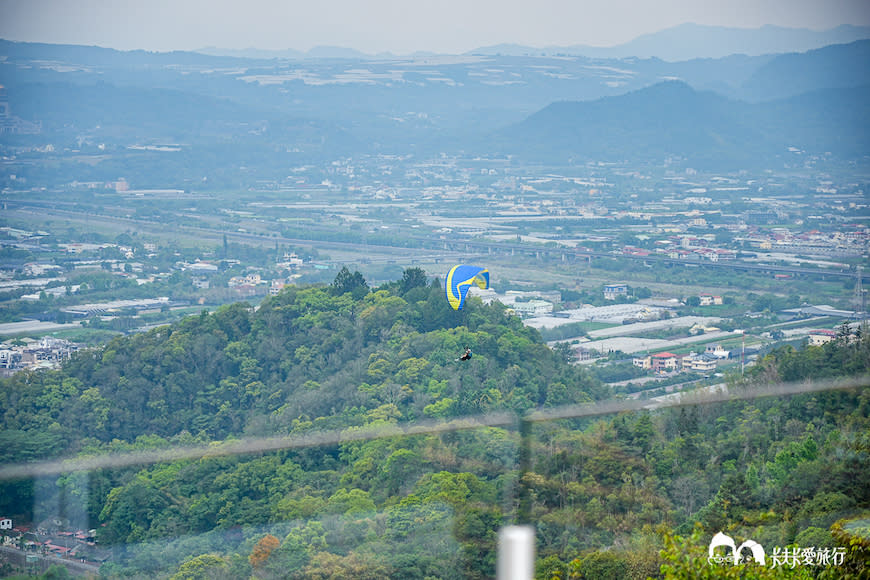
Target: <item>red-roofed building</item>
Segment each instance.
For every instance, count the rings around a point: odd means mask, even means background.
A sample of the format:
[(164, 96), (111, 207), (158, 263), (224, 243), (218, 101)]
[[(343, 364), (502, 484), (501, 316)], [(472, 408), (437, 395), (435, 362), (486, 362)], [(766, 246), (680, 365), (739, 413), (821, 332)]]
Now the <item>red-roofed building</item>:
[(64, 556), (71, 552), (73, 548), (52, 544), (49, 545), (46, 541), (46, 547), (53, 552), (59, 555)]
[(811, 346), (821, 346), (836, 339), (837, 335), (836, 331), (827, 329), (811, 330), (808, 337), (808, 344)]
[(651, 367), (654, 372), (664, 372), (676, 370), (679, 368), (680, 357), (672, 353), (666, 352), (660, 353), (651, 356)]

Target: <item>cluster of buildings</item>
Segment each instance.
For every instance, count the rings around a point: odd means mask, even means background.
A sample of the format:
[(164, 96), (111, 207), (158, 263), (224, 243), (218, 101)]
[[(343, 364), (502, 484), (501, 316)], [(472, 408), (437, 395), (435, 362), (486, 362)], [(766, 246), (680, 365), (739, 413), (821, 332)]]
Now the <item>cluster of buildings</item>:
[[(288, 282), (286, 278), (264, 279), (259, 272), (249, 272), (243, 275), (233, 275), (226, 282), (226, 286), (234, 291), (235, 295), (242, 298), (278, 294)], [(210, 261), (197, 260), (192, 263), (177, 263), (179, 268), (193, 274), (192, 283), (195, 288), (202, 289), (207, 289), (212, 286), (213, 276), (219, 273), (221, 267)], [(274, 266), (278, 271), (291, 273), (290, 277), (299, 277), (297, 272), (303, 265), (303, 260), (294, 253), (285, 253), (282, 260), (278, 261)], [(229, 265), (239, 265), (241, 261), (235, 260), (223, 260)]]
[(634, 366), (660, 374), (665, 374), (683, 371), (690, 371), (704, 373), (711, 373), (715, 371), (718, 362), (731, 357), (731, 352), (723, 348), (718, 344), (712, 344), (706, 346), (704, 351), (685, 354), (675, 354), (668, 352), (663, 352), (649, 355), (634, 357), (632, 361)]
[(475, 295), (480, 295), (485, 302), (496, 300), (507, 306), (510, 311), (522, 318), (531, 318), (545, 316), (553, 312), (555, 304), (561, 302), (561, 296), (559, 292), (533, 291), (508, 291), (501, 295), (496, 294), (493, 290), (479, 290), (475, 287), (474, 291)]
[(798, 253), (841, 257), (858, 256), (864, 254), (870, 246), (870, 233), (862, 227), (856, 226), (854, 230), (842, 230), (825, 232), (815, 229), (795, 233), (787, 228), (773, 228), (769, 230), (749, 232), (736, 240), (748, 243), (751, 247), (759, 250), (788, 253)]
[[(695, 259), (715, 262), (736, 259), (737, 252), (730, 249), (706, 247), (706, 242), (702, 245), (675, 245), (669, 240), (661, 240), (656, 242), (655, 250), (649, 250), (632, 246), (623, 247), (622, 254), (643, 257), (653, 255), (666, 257), (671, 259), (688, 260)], [(690, 244), (704, 241), (704, 238), (686, 237), (683, 241), (689, 240)]]
[[(748, 227), (735, 236), (732, 243), (738, 247), (747, 248), (755, 252), (769, 253), (800, 254), (831, 257), (855, 257), (866, 253), (870, 243), (870, 231), (859, 227), (854, 230), (828, 231), (812, 230), (796, 232), (789, 229), (776, 227), (770, 228)], [(651, 255), (683, 260), (706, 260), (715, 262), (738, 259), (738, 251), (733, 248), (716, 247), (713, 235), (677, 235), (655, 240), (650, 249), (629, 245), (624, 246), (621, 251), (626, 255), (645, 257)]]
[(228, 287), (234, 289), (238, 296), (243, 297), (250, 297), (267, 294), (274, 296), (278, 294), (287, 284), (286, 279), (277, 278), (270, 281), (262, 279), (260, 273), (250, 273), (244, 276), (234, 276), (229, 279), (228, 283)]
[(106, 561), (111, 557), (109, 552), (97, 547), (96, 538), (96, 529), (84, 530), (65, 531), (62, 527), (63, 523), (60, 519), (48, 520), (35, 529), (26, 526), (14, 525), (12, 518), (6, 517), (0, 517), (0, 538), (2, 545), (11, 548), (17, 548), (28, 553), (28, 563), (31, 557), (44, 556), (52, 556), (67, 559), (72, 559), (97, 565)]
[(0, 376), (9, 376), (20, 370), (30, 369), (32, 370), (56, 368), (62, 361), (67, 359), (78, 349), (78, 345), (63, 339), (46, 336), (38, 340), (26, 338), (20, 339), (14, 344), (4, 343), (0, 344)]

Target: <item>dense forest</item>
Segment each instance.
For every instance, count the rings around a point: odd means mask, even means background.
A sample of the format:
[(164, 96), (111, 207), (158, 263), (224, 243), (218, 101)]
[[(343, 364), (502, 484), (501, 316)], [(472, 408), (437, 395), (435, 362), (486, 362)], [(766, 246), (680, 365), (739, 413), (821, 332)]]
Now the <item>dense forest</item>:
[[(113, 552), (100, 572), (111, 577), (204, 578), (488, 578), (494, 575), (498, 529), (517, 520), (522, 488), (537, 537), (538, 578), (725, 577), (865, 577), (868, 542), (855, 532), (854, 521), (870, 512), (870, 389), (860, 388), (536, 423), (531, 430), (529, 464), (520, 469), (520, 436), (517, 428), (488, 427), (408, 436), (388, 436), (270, 452), (192, 459), (0, 483), (0, 511), (36, 523), (59, 514), (72, 526), (97, 528), (98, 545)], [(80, 352), (59, 371), (17, 374), (0, 382), (0, 456), (3, 464), (217, 442), (241, 438), (335, 431), (351, 434), (362, 429), (502, 411), (515, 413), (609, 398), (608, 388), (496, 303), (486, 305), (474, 299), (458, 313), (449, 307), (440, 284), (413, 267), (399, 280), (373, 290), (359, 273), (342, 270), (330, 285), (290, 287), (258, 305), (234, 304), (143, 333), (117, 338), (103, 347)], [(743, 376), (729, 378), (729, 389), (848, 375), (865, 376), (870, 368), (870, 336), (845, 333), (824, 347), (775, 349)], [(771, 547), (848, 548), (841, 566), (752, 569), (749, 563), (720, 570), (705, 560), (710, 536), (719, 531)], [(456, 361), (467, 345), (474, 349), (471, 361)]]

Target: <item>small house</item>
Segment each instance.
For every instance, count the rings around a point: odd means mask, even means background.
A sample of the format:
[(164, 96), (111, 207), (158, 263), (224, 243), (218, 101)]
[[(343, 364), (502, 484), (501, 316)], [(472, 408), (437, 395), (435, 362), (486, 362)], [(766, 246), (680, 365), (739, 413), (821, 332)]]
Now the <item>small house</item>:
[(605, 299), (610, 300), (614, 300), (621, 296), (627, 296), (628, 292), (628, 288), (627, 284), (623, 283), (619, 283), (617, 284), (608, 284), (604, 286), (603, 293)]

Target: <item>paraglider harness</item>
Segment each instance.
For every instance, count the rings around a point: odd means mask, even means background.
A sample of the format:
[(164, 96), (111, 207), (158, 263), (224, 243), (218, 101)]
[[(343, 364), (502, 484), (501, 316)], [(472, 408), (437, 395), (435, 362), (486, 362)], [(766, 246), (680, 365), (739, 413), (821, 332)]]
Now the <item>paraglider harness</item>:
[(462, 361), (466, 361), (472, 358), (472, 352), (470, 348), (471, 347), (466, 347), (464, 354), (461, 357), (460, 356), (458, 360)]

